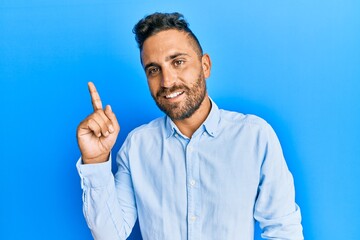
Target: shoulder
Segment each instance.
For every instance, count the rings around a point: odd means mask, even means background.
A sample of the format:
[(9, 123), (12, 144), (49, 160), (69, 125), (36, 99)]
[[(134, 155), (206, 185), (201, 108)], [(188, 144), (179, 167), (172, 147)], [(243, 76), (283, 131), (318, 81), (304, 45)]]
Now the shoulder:
[(278, 141), (276, 133), (272, 127), (267, 121), (260, 117), (252, 114), (245, 114), (237, 112), (225, 110), (220, 110), (220, 121), (219, 123), (220, 127), (220, 131), (226, 135), (229, 135), (239, 137), (245, 137), (248, 141), (255, 140), (258, 144), (262, 142), (265, 143), (271, 141)]
[(266, 120), (258, 116), (251, 114), (245, 114), (233, 111), (226, 110), (220, 109), (220, 120), (223, 124), (227, 124), (241, 126), (255, 127), (262, 128), (267, 128), (270, 126), (269, 125)]
[(165, 115), (164, 117), (160, 117), (155, 119), (148, 123), (135, 128), (129, 133), (126, 140), (129, 141), (134, 140), (145, 139), (148, 141), (152, 138), (157, 136), (161, 136), (165, 130), (166, 119)]
[(145, 134), (149, 132), (154, 132), (154, 131), (163, 129), (165, 126), (165, 117), (159, 117), (146, 124), (141, 125), (137, 127), (130, 132), (128, 136), (135, 136)]
[(127, 136), (121, 147), (119, 151), (119, 153), (125, 152), (127, 153), (132, 149), (137, 149), (140, 147), (146, 147), (152, 144), (148, 144), (150, 143), (154, 143), (159, 142), (159, 141), (165, 130), (165, 117), (159, 117), (146, 124), (141, 125), (132, 130)]

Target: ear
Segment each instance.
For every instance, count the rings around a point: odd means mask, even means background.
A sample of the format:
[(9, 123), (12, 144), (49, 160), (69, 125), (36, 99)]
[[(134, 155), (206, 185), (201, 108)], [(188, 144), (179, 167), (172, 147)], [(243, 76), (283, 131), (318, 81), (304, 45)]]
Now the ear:
[(210, 77), (211, 67), (211, 63), (212, 65), (210, 57), (208, 54), (204, 54), (202, 57), (202, 67), (204, 75), (205, 79), (206, 78)]

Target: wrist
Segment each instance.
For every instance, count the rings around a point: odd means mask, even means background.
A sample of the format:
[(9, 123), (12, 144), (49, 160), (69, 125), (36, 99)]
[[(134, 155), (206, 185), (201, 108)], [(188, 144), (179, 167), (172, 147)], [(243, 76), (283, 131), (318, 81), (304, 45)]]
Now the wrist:
[(103, 163), (108, 161), (109, 160), (110, 152), (109, 153), (103, 154), (96, 157), (90, 158), (83, 156), (82, 157), (82, 163), (85, 164), (90, 164)]

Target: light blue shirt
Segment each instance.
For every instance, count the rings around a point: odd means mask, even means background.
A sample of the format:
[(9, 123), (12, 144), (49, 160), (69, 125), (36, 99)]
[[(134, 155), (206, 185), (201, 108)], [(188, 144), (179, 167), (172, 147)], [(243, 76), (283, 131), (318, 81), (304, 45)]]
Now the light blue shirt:
[(117, 156), (118, 170), (114, 177), (111, 171), (111, 159), (104, 163), (83, 165), (79, 159), (77, 166), (81, 179), (83, 194), (83, 210), (88, 225), (95, 239), (108, 240), (125, 239), (129, 236), (138, 216), (142, 236), (144, 240), (251, 240), (254, 236), (254, 222), (259, 220), (263, 239), (303, 239), (300, 210), (295, 201), (294, 183), (283, 156), (279, 142), (272, 128), (263, 120), (255, 116), (220, 110), (213, 101), (212, 108), (208, 117), (190, 139), (183, 135), (169, 117), (158, 118), (146, 125), (138, 127), (129, 134)]

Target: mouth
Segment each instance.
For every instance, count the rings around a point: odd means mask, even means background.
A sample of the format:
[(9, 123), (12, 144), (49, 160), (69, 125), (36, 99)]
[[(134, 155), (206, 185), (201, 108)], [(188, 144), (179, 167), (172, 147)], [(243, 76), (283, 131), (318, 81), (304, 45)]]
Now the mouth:
[(176, 91), (178, 92), (174, 92), (170, 94), (164, 96), (165, 99), (173, 99), (183, 94), (185, 92), (183, 91)]

